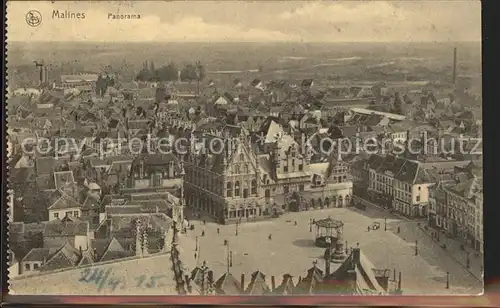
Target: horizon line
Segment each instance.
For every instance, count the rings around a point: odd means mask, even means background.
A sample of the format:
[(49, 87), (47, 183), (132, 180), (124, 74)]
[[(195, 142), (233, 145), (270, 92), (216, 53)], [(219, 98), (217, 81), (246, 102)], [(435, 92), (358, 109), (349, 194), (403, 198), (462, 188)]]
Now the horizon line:
[(7, 38), (6, 43), (27, 43), (31, 44), (36, 43), (90, 43), (128, 43), (132, 44), (139, 43), (156, 43), (160, 44), (173, 43), (251, 43), (272, 44), (276, 43), (303, 44), (323, 44), (346, 43), (378, 43), (382, 44), (393, 43), (402, 43), (406, 44), (417, 43), (434, 43), (438, 44), (447, 43), (482, 43), (482, 39), (478, 40), (435, 41), (110, 41), (112, 42), (104, 41), (60, 41), (46, 40), (48, 41), (41, 40), (37, 41), (15, 40), (8, 41), (8, 35)]

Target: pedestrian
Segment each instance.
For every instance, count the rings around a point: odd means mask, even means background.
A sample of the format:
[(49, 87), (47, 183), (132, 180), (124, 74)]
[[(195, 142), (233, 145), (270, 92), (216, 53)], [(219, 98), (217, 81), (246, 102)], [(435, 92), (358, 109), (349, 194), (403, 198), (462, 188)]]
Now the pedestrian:
[(203, 229), (201, 236), (204, 237), (205, 235), (205, 231)]
[(203, 220), (203, 224), (206, 225), (206, 220)]
[(224, 246), (227, 246), (228, 245), (228, 241), (226, 238), (224, 241)]
[(397, 233), (400, 233), (400, 226), (398, 226), (397, 229)]
[(195, 251), (194, 256), (195, 261), (197, 258), (197, 253)]
[(370, 226), (368, 226), (367, 229), (368, 233), (370, 230)]
[(269, 235), (268, 239), (271, 240), (272, 240), (272, 234), (269, 234)]
[(294, 221), (294, 225), (297, 226), (297, 221)]
[(221, 229), (217, 228), (217, 234), (220, 234), (220, 230)]

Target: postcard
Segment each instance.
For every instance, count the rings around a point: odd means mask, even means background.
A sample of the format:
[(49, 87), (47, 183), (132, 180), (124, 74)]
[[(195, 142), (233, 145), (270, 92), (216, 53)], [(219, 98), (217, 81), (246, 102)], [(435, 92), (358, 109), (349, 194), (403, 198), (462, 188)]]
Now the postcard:
[(483, 217), (481, 51), (481, 2), (473, 1), (23, 1), (7, 1), (7, 107), (9, 155), (9, 293), (13, 295), (236, 295), (240, 296), (343, 295), (477, 295), (483, 293)]

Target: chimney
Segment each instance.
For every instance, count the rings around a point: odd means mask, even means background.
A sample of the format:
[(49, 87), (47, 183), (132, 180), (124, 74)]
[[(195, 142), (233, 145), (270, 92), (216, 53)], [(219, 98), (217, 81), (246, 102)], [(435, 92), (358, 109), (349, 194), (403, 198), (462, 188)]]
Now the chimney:
[(330, 274), (330, 267), (331, 253), (331, 249), (329, 246), (327, 249), (326, 247), (325, 258), (325, 276), (329, 276)]
[(192, 289), (191, 282), (188, 275), (184, 275), (184, 280), (187, 287), (187, 292), (190, 293), (192, 292)]
[(399, 275), (398, 286), (398, 290), (401, 290), (401, 288), (402, 274), (400, 270)]
[(457, 49), (455, 46), (453, 54), (453, 64), (452, 81), (453, 85), (456, 85), (456, 81), (457, 67)]
[(360, 248), (358, 247), (354, 248), (353, 249), (352, 254), (353, 254), (352, 258), (352, 262), (354, 265), (355, 267), (358, 263), (359, 265), (360, 259)]
[(240, 285), (241, 290), (244, 291), (245, 289), (245, 274), (241, 274), (241, 278)]
[(212, 272), (211, 270), (207, 272), (207, 278), (209, 284), (210, 282), (210, 284), (214, 282), (214, 278), (213, 271)]
[(276, 288), (275, 281), (275, 276), (271, 276), (271, 291), (274, 292)]

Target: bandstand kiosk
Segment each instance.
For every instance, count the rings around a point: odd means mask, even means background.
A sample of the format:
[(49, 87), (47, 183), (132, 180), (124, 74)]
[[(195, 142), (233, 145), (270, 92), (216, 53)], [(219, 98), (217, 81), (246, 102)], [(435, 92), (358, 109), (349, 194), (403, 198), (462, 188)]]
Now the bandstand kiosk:
[(346, 257), (344, 245), (343, 234), (343, 221), (335, 220), (330, 217), (320, 220), (314, 222), (316, 226), (315, 244), (316, 246), (329, 249), (331, 253), (324, 254), (330, 256), (332, 262), (338, 263), (344, 261)]

